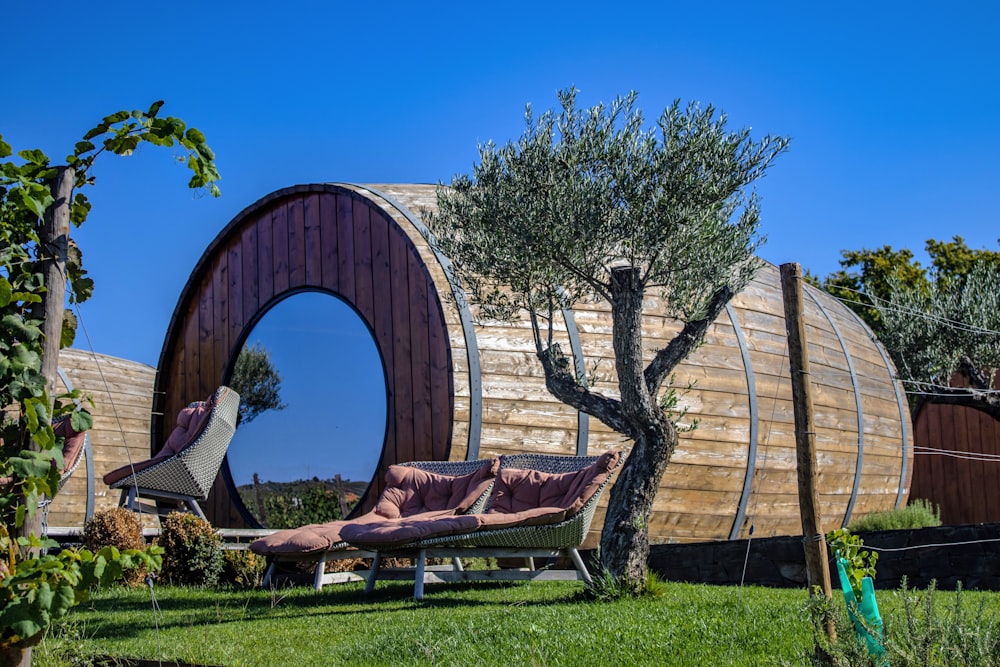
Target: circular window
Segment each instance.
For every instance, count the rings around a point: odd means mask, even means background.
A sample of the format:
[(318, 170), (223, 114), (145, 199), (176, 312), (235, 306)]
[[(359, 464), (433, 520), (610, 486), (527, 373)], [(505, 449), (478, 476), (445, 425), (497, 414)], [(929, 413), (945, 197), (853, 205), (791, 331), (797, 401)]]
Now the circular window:
[(227, 454), (230, 475), (236, 492), (245, 509), (262, 527), (283, 528), (336, 520), (348, 512), (368, 488), (377, 468), (385, 440), (387, 419), (387, 389), (383, 363), (369, 328), (349, 305), (327, 293), (301, 292), (282, 300), (268, 310), (250, 332), (228, 381), (241, 395), (241, 420)]

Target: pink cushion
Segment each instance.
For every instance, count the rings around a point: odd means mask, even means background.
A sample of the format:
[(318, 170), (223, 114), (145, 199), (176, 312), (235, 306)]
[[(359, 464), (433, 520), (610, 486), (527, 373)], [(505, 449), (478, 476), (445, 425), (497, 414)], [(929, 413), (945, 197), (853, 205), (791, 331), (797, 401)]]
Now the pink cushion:
[(86, 436), (85, 432), (81, 433), (76, 432), (72, 427), (70, 418), (66, 417), (58, 421), (54, 426), (55, 435), (64, 437), (63, 449), (62, 447), (63, 462), (62, 473), (71, 468), (76, 463), (83, 452)]
[(514, 513), (537, 508), (558, 508), (566, 510), (566, 518), (570, 518), (580, 511), (585, 503), (608, 478), (617, 465), (620, 456), (619, 452), (607, 452), (599, 457), (594, 464), (578, 471), (566, 473), (547, 473), (530, 469), (504, 468), (499, 471), (490, 499), (489, 513)]
[(154, 458), (160, 459), (169, 457), (180, 452), (196, 440), (204, 429), (211, 414), (212, 407), (209, 401), (200, 401), (191, 404), (181, 410), (178, 414), (175, 427), (167, 439), (164, 445)]
[(386, 473), (386, 486), (375, 507), (374, 512), (384, 518), (393, 519), (429, 512), (448, 509), (455, 513), (464, 512), (484, 493), (493, 480), (499, 465), (499, 459), (485, 460), (481, 467), (472, 473), (461, 476), (452, 476), (429, 472), (415, 467), (392, 465)]
[(481, 515), (472, 514), (456, 515), (443, 515), (438, 511), (403, 518), (363, 524), (355, 523), (344, 526), (341, 531), (341, 537), (353, 544), (378, 548), (397, 547), (431, 537), (454, 535), (473, 532), (480, 526)]
[(306, 554), (325, 551), (329, 549), (335, 544), (344, 541), (341, 535), (341, 530), (344, 526), (354, 523), (363, 523), (369, 521), (377, 521), (382, 519), (371, 512), (349, 521), (345, 520), (328, 522), (323, 524), (313, 524), (292, 529), (281, 530), (251, 542), (250, 549), (255, 553), (266, 556), (271, 555), (285, 555)]
[(129, 465), (122, 466), (105, 474), (103, 478), (104, 483), (110, 486), (135, 473), (153, 466), (170, 457), (179, 453), (195, 441), (202, 432), (209, 421), (213, 404), (213, 396), (205, 401), (195, 402), (180, 410), (176, 419), (176, 425), (162, 448), (152, 458)]
[[(250, 546), (253, 551), (261, 555), (303, 555), (327, 550), (337, 543), (346, 540), (343, 531), (349, 526), (357, 526), (420, 515), (421, 521), (453, 516), (467, 509), (484, 493), (493, 480), (499, 465), (499, 459), (484, 460), (481, 467), (472, 473), (458, 477), (432, 473), (408, 466), (391, 465), (386, 475), (386, 486), (373, 511), (351, 520), (315, 524), (293, 529), (282, 530), (254, 541)], [(415, 529), (407, 528), (411, 532), (401, 533), (403, 540)], [(444, 529), (445, 523), (436, 525), (435, 530)]]
[(567, 519), (567, 510), (559, 507), (537, 507), (511, 513), (491, 512), (481, 515), (481, 530), (487, 530), (505, 528), (517, 526), (535, 526), (557, 524)]

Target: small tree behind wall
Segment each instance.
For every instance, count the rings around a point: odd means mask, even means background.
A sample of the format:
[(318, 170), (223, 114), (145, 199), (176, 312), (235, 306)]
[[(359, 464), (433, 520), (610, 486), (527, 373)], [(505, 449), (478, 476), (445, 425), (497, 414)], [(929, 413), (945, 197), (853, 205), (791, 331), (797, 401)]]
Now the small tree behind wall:
[[(438, 193), (439, 214), (429, 219), (433, 242), (453, 263), (456, 275), (483, 317), (509, 321), (527, 314), (548, 390), (560, 400), (595, 417), (633, 441), (631, 452), (611, 493), (600, 545), (602, 564), (623, 588), (637, 593), (644, 586), (649, 548), (647, 527), (654, 496), (677, 442), (677, 425), (661, 401), (661, 386), (678, 364), (692, 352), (731, 297), (750, 281), (758, 265), (753, 254), (758, 243), (758, 208), (755, 196), (744, 192), (787, 147), (787, 139), (767, 136), (755, 143), (747, 130), (730, 131), (725, 117), (710, 107), (671, 105), (649, 129), (632, 93), (608, 106), (577, 109), (575, 89), (559, 92), (561, 108), (535, 117), (528, 106), (525, 132), (517, 142), (484, 145), (471, 175), (460, 175)], [(561, 308), (595, 296), (610, 302), (619, 397), (600, 394), (576, 376), (553, 337), (553, 318)], [(685, 323), (679, 334), (644, 365), (641, 320), (645, 294), (662, 294), (670, 315)]]

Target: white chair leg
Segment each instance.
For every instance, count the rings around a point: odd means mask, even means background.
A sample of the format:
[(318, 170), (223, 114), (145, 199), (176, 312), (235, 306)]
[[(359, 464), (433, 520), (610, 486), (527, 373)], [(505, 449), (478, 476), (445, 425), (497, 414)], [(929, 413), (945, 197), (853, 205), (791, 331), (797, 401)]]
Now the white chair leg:
[(325, 564), (327, 559), (327, 555), (325, 552), (321, 557), (316, 566), (314, 577), (314, 590), (319, 591), (322, 589), (325, 570)]
[(275, 573), (276, 567), (276, 560), (272, 559), (266, 571), (263, 579), (261, 585), (262, 588), (269, 588), (271, 584), (273, 574)]
[(191, 497), (186, 497), (183, 502), (187, 504), (192, 514), (202, 519), (207, 521), (206, 517), (195, 498)]
[(452, 561), (453, 563), (453, 568), (455, 571), (464, 572), (464, 568), (460, 557), (453, 557)]
[(585, 582), (592, 585), (592, 578), (576, 548), (570, 548), (565, 551), (567, 551), (577, 570)]
[(426, 549), (420, 549), (418, 553), (417, 560), (415, 564), (415, 575), (414, 598), (419, 601), (423, 599), (424, 587), (424, 580), (426, 565)]
[(374, 589), (376, 581), (378, 577), (378, 572), (380, 564), (381, 556), (379, 552), (376, 552), (373, 558), (372, 566), (365, 586), (365, 594), (371, 593)]

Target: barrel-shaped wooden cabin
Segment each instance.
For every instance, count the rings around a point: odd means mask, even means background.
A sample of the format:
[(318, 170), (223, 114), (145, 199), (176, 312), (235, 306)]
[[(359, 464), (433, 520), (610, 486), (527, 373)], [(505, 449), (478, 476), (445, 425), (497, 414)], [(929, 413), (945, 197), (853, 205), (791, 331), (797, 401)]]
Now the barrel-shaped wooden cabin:
[[(371, 506), (386, 467), (401, 461), (478, 459), (507, 453), (596, 454), (611, 448), (628, 449), (629, 443), (597, 421), (559, 402), (547, 392), (527, 324), (480, 321), (458, 285), (449, 281), (449, 260), (427, 245), (421, 216), (435, 208), (435, 185), (314, 184), (287, 188), (266, 196), (241, 212), (219, 234), (196, 265), (173, 313), (159, 362), (151, 434), (153, 443), (162, 443), (172, 424), (169, 419), (192, 397), (204, 396), (226, 380), (250, 330), (270, 308), (289, 296), (308, 289), (330, 294), (349, 304), (368, 327), (382, 359), (387, 392), (387, 421), (379, 466), (362, 504)], [(748, 288), (738, 294), (710, 330), (705, 343), (679, 369), (673, 384), (681, 389), (686, 421), (698, 426), (684, 434), (661, 485), (649, 530), (654, 543), (744, 538), (753, 523), (756, 535), (800, 534), (790, 382), (778, 271), (767, 265)], [(852, 516), (899, 506), (907, 498), (912, 454), (906, 402), (889, 359), (863, 323), (833, 297), (807, 286), (805, 309), (813, 375), (823, 524), (826, 529), (840, 526)], [(595, 372), (598, 389), (615, 394), (610, 311), (605, 302), (576, 305), (557, 325), (561, 345), (583, 373)], [(205, 510), (215, 525), (237, 527), (253, 524), (224, 468)], [(679, 330), (679, 324), (662, 316), (657, 296), (648, 297), (643, 331), (650, 354)], [(590, 542), (602, 525), (598, 515)]]
[[(120, 493), (109, 489), (101, 480), (104, 474), (131, 461), (148, 459), (150, 447), (150, 425), (155, 369), (145, 364), (79, 349), (65, 349), (60, 352), (59, 374), (61, 385), (58, 390), (77, 389), (91, 401), (87, 406), (94, 418), (93, 428), (89, 431), (90, 449), (85, 452), (86, 460), (74, 471), (49, 507), (48, 522), (50, 527), (79, 529), (92, 513), (117, 506)], [(155, 518), (147, 518), (148, 527), (155, 527)]]

